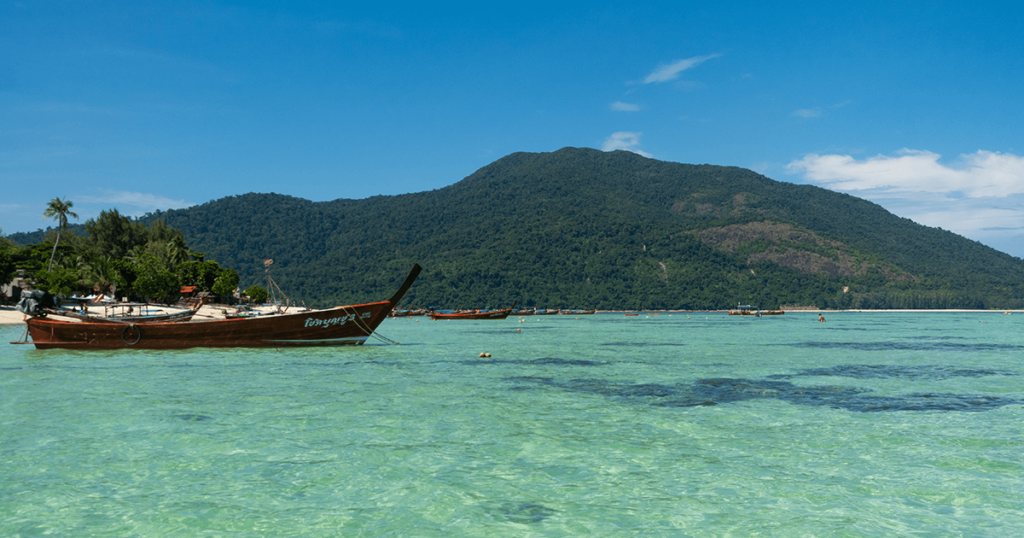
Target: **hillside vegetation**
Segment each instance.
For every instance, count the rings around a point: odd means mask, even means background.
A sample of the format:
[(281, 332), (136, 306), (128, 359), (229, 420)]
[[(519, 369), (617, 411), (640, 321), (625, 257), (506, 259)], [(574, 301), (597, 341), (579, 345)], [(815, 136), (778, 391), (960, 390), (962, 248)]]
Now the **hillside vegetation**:
[(1005, 308), (1024, 306), (1024, 261), (944, 230), (922, 226), (892, 214), (872, 202), (812, 186), (781, 183), (742, 168), (662, 162), (627, 152), (567, 148), (551, 153), (515, 153), (494, 162), (454, 185), (429, 192), (317, 203), (280, 194), (248, 194), (216, 200), (196, 207), (147, 215), (146, 223), (161, 219), (181, 232), (193, 248), (239, 270), (242, 286), (263, 282), (263, 259), (273, 259), (272, 276), (293, 298), (320, 306), (386, 299), (415, 262), (425, 269), (402, 306), (470, 307), (524, 305), (613, 309), (724, 309), (741, 302), (772, 308), (785, 304), (815, 305), (824, 308)]

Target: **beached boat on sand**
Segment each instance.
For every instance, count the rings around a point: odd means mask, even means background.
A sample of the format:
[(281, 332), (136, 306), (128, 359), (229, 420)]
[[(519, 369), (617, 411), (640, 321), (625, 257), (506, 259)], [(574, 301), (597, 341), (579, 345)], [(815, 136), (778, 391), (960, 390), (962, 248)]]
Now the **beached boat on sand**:
[(39, 314), (27, 320), (29, 341), (15, 342), (33, 344), (39, 349), (180, 349), (198, 347), (291, 347), (359, 345), (364, 343), (410, 288), (421, 270), (417, 263), (399, 289), (389, 300), (378, 302), (272, 316), (170, 323), (85, 323), (53, 320)]

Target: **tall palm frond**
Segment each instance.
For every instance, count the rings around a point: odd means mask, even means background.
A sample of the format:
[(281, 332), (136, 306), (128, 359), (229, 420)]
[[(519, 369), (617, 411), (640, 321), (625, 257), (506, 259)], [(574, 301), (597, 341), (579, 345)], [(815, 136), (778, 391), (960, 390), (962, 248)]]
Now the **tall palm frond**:
[(65, 199), (53, 198), (49, 203), (43, 214), (44, 219), (51, 218), (58, 221), (57, 235), (54, 247), (52, 252), (47, 271), (52, 270), (53, 262), (60, 240), (61, 235), (67, 226), (67, 221), (69, 216), (77, 220), (78, 215), (70, 210), (74, 203)]

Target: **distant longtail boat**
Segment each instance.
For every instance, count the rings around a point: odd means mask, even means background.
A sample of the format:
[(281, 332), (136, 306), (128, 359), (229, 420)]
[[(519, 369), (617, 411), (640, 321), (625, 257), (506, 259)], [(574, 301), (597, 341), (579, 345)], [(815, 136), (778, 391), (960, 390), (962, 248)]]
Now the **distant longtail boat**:
[(512, 312), (515, 307), (515, 302), (511, 308), (500, 310), (477, 310), (465, 312), (442, 313), (432, 312), (428, 314), (433, 320), (451, 320), (455, 319), (459, 320), (484, 319), (506, 319)]

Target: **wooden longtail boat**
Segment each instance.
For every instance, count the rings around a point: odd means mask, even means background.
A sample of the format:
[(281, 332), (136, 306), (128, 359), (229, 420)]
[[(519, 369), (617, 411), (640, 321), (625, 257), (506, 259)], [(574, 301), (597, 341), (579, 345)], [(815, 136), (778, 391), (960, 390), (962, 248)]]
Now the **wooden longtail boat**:
[(597, 310), (583, 310), (576, 309), (572, 310), (562, 310), (561, 313), (563, 315), (588, 315), (595, 314)]
[(515, 303), (511, 308), (500, 310), (482, 311), (478, 310), (469, 312), (439, 313), (432, 312), (428, 314), (433, 320), (444, 320), (459, 319), (463, 320), (472, 319), (506, 319), (515, 307)]
[(263, 317), (168, 323), (85, 323), (50, 320), (43, 316), (32, 317), (26, 321), (31, 342), (14, 342), (34, 344), (37, 349), (180, 349), (198, 347), (290, 347), (356, 345), (363, 344), (406, 293), (422, 268), (416, 264), (397, 292), (387, 301)]

